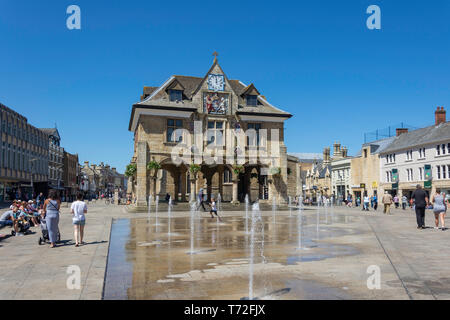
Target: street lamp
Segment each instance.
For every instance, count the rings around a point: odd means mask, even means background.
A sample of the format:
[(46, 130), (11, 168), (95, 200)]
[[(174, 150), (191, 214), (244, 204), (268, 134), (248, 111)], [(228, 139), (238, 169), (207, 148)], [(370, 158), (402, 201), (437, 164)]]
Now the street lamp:
[(36, 161), (39, 159), (35, 158), (31, 158), (33, 159), (29, 159), (30, 164), (31, 168), (31, 186), (32, 190), (31, 199), (33, 199), (34, 195), (34, 186), (33, 179), (34, 165), (34, 161)]

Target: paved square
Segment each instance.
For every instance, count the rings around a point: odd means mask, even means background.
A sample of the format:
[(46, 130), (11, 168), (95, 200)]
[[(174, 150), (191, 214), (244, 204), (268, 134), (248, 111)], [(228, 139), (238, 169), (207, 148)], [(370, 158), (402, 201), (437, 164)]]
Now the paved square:
[[(64, 244), (54, 249), (37, 244), (41, 230), (34, 228), (35, 234), (19, 237), (10, 237), (0, 242), (1, 261), (0, 299), (114, 299), (245, 299), (251, 296), (258, 299), (450, 299), (450, 263), (448, 259), (450, 232), (432, 229), (416, 230), (414, 211), (393, 210), (391, 215), (384, 215), (379, 211), (366, 213), (356, 208), (323, 208), (307, 207), (301, 214), (297, 211), (262, 212), (260, 219), (256, 221), (252, 242), (251, 219), (246, 225), (244, 212), (224, 212), (222, 223), (204, 213), (196, 215), (193, 221), (194, 233), (191, 235), (191, 222), (189, 212), (173, 212), (170, 221), (170, 234), (167, 212), (152, 213), (150, 217), (144, 213), (128, 213), (124, 206), (105, 205), (100, 203), (90, 203), (86, 231), (86, 246), (73, 247), (71, 219), (68, 208), (63, 208), (60, 226)], [(67, 288), (67, 268), (72, 265), (80, 266), (81, 273), (81, 288), (73, 291)], [(369, 266), (380, 267), (380, 289), (368, 289)], [(432, 213), (427, 211), (427, 226), (434, 224)], [(3, 228), (0, 233), (8, 233), (10, 228)]]

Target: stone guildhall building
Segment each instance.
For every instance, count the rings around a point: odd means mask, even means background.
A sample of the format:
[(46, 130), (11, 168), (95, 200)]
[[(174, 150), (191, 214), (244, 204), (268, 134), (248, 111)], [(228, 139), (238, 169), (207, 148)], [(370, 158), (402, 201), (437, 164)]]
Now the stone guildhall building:
[[(128, 130), (134, 133), (134, 153), (131, 163), (137, 166), (136, 176), (129, 180), (128, 192), (135, 196), (137, 207), (146, 207), (150, 196), (159, 195), (162, 200), (168, 193), (177, 201), (190, 201), (202, 187), (209, 197), (221, 195), (222, 201), (238, 204), (248, 195), (250, 200), (272, 203), (273, 199), (280, 204), (286, 203), (289, 196), (294, 197), (302, 194), (298, 158), (288, 156), (284, 140), (284, 124), (292, 115), (270, 104), (252, 83), (248, 85), (238, 80), (229, 79), (220, 66), (216, 54), (213, 64), (207, 73), (202, 77), (173, 75), (159, 87), (144, 87), (144, 93), (141, 97), (141, 101), (133, 105)], [(196, 157), (202, 149), (213, 161)], [(154, 171), (147, 165), (151, 162), (159, 164), (160, 168)], [(188, 161), (176, 162), (173, 157), (174, 153)], [(184, 153), (179, 153), (178, 145), (185, 145)], [(200, 138), (194, 134), (201, 130)]]

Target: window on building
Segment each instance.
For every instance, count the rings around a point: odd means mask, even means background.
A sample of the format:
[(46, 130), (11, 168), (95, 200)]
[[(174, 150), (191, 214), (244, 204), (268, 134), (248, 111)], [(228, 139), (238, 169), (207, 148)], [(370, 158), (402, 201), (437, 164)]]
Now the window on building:
[(423, 181), (423, 169), (421, 166), (419, 169), (419, 181)]
[(182, 91), (180, 90), (170, 90), (169, 93), (170, 97), (170, 101), (182, 101)]
[(367, 149), (364, 149), (364, 158), (367, 158)]
[(442, 179), (446, 179), (446, 166), (444, 165), (442, 165)]
[(247, 106), (257, 106), (257, 96), (255, 95), (247, 95), (246, 98), (246, 102)]
[(440, 171), (441, 167), (440, 166), (436, 166), (437, 170), (437, 179), (441, 179), (441, 169)]
[(441, 148), (442, 146), (442, 153), (443, 155), (446, 154), (446, 147), (445, 149), (446, 145), (444, 144), (442, 144)]
[(218, 146), (223, 146), (224, 144), (224, 122), (220, 121), (209, 121), (208, 123), (207, 138), (207, 143), (208, 145), (212, 144)]
[(247, 145), (250, 146), (259, 146), (260, 144), (260, 136), (259, 132), (261, 128), (261, 124), (259, 123), (249, 123), (248, 126), (248, 131), (246, 132), (247, 136)]
[(180, 132), (176, 132), (177, 129), (182, 129), (182, 120), (168, 119), (167, 122), (167, 142), (181, 142), (182, 140), (182, 133)]
[(232, 174), (231, 172), (227, 167), (224, 171), (223, 183), (231, 183), (232, 181)]
[(407, 160), (412, 160), (412, 155), (413, 151), (411, 150), (409, 150), (406, 152)]
[(440, 155), (440, 145), (437, 145), (436, 148), (436, 155)]

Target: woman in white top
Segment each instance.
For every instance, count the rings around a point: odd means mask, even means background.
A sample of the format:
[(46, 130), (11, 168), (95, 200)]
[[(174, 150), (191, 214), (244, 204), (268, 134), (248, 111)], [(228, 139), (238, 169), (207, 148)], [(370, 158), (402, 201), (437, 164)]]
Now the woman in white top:
[(71, 212), (73, 216), (74, 234), (76, 244), (75, 245), (77, 248), (81, 244), (85, 244), (83, 240), (85, 223), (86, 221), (85, 215), (87, 212), (87, 206), (83, 199), (83, 195), (80, 191), (77, 194), (77, 201), (73, 202), (71, 206)]
[(364, 195), (363, 202), (363, 211), (366, 210), (364, 211), (369, 211), (369, 209), (370, 199), (368, 195), (366, 195), (368, 194)]

